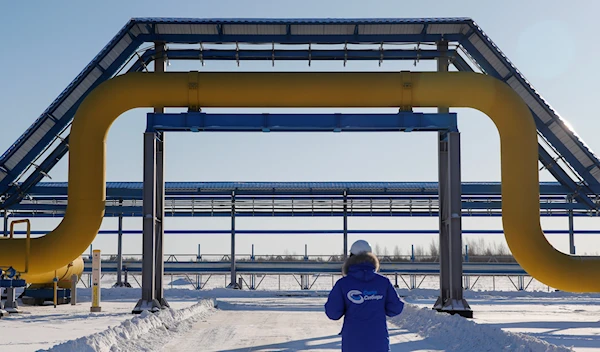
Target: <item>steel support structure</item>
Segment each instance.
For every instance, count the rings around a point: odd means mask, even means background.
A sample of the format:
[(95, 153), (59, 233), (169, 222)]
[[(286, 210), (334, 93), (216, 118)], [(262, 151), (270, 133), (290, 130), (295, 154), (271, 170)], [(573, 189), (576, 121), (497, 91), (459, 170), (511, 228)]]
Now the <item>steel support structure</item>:
[(347, 191), (344, 191), (343, 200), (343, 256), (344, 262), (347, 258), (348, 254), (348, 228), (347, 207)]
[[(572, 256), (576, 254), (575, 242), (574, 237), (574, 212), (572, 207), (570, 207), (568, 211), (568, 215), (569, 237), (569, 252)], [(571, 205), (575, 202), (572, 196), (568, 196), (568, 201), (569, 205)]]
[(232, 192), (231, 197), (231, 248), (230, 259), (231, 265), (230, 272), (231, 276), (230, 278), (230, 282), (227, 288), (236, 289), (241, 289), (242, 287), (238, 284), (237, 280), (236, 265), (235, 238), (236, 231), (235, 228), (235, 220), (236, 216), (235, 203), (235, 192)]
[[(164, 169), (165, 161), (164, 141), (165, 136), (163, 132), (157, 132), (156, 145), (156, 195), (155, 212), (156, 216), (155, 227), (156, 225), (155, 234), (155, 298), (160, 304), (162, 309), (170, 307), (163, 295), (163, 286), (164, 266), (163, 262), (164, 252), (164, 213), (165, 191)], [(165, 72), (167, 63), (166, 50), (166, 42), (155, 42), (156, 56), (154, 63), (154, 69), (155, 73), (161, 73)], [(158, 106), (154, 108), (154, 113), (164, 113), (164, 107)]]
[[(114, 287), (123, 287), (122, 278), (123, 256), (122, 257), (123, 224), (123, 216), (121, 213), (118, 217), (118, 234), (117, 257), (117, 281)], [(122, 207), (122, 200), (120, 204)]]
[[(462, 274), (461, 207), (461, 185), (460, 136), (459, 132), (438, 132), (438, 157), (439, 191), (439, 226), (440, 230), (439, 241), (440, 265), (440, 295), (434, 305), (433, 309), (472, 318), (473, 313), (463, 296)], [(442, 54), (448, 50), (448, 42), (442, 41), (436, 45), (441, 54), (438, 59), (438, 71), (447, 73), (449, 64), (447, 55)], [(438, 108), (438, 113), (449, 113), (449, 108), (443, 106)]]
[(4, 237), (8, 237), (9, 236), (8, 217), (8, 211), (5, 209), (3, 212), (3, 235)]
[(144, 172), (143, 211), (144, 215), (143, 220), (143, 243), (142, 266), (142, 296), (132, 313), (140, 313), (145, 310), (155, 312), (161, 309), (161, 305), (156, 296), (156, 228), (157, 216), (156, 212), (157, 196), (156, 191), (157, 171), (156, 169), (157, 133), (147, 132), (144, 135)]
[(9, 287), (11, 288), (6, 288), (6, 292), (7, 296), (3, 309), (7, 312), (12, 314), (17, 313), (21, 313), (21, 309), (20, 311), (17, 300), (18, 296), (16, 293), (16, 288), (14, 287)]
[[(164, 271), (163, 254), (164, 230), (163, 226), (164, 210), (164, 148), (163, 133), (158, 131), (144, 133), (144, 174), (143, 197), (143, 256), (142, 285), (142, 297), (134, 309), (132, 313), (140, 313), (145, 310), (156, 311), (169, 306), (163, 296), (163, 275)], [(165, 72), (166, 58), (164, 54), (166, 47), (165, 42), (155, 42), (156, 51), (155, 68), (156, 73)], [(164, 113), (164, 107), (155, 106), (154, 113)]]

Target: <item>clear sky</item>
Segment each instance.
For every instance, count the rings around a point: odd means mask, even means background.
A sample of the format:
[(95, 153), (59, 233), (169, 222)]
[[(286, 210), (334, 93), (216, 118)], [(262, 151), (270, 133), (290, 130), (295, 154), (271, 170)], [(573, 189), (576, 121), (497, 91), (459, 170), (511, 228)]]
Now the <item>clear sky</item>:
[[(99, 1), (0, 2), (0, 31), (4, 34), (0, 58), (0, 152), (8, 148), (131, 17), (266, 18), (341, 18), (472, 17), (556, 110), (567, 119), (592, 150), (600, 152), (599, 126), (593, 105), (598, 93), (597, 84), (600, 78), (596, 62), (600, 52), (594, 41), (600, 3), (593, 1), (425, 1), (179, 1)], [(180, 134), (167, 136), (167, 181), (437, 181), (436, 135), (432, 133), (364, 133), (359, 134)], [(462, 133), (462, 175), (464, 181), (500, 181), (499, 142), (494, 126), (486, 116), (471, 110), (456, 110), (459, 114), (459, 127)], [(125, 113), (113, 126), (109, 135), (107, 161), (107, 181), (140, 181), (142, 177), (142, 135), (145, 125), (145, 109)], [(340, 253), (342, 236), (296, 236), (239, 236), (238, 252), (249, 252), (251, 243), (257, 244), (257, 253), (302, 253), (306, 242), (311, 254)], [(204, 253), (226, 253), (230, 242), (225, 236), (167, 236), (166, 253), (195, 253), (197, 244), (201, 242)], [(238, 229), (268, 228), (273, 229), (296, 228), (316, 229), (341, 228), (341, 219), (239, 219)], [(437, 219), (349, 219), (350, 228), (437, 228)], [(198, 63), (172, 64), (167, 70), (273, 70), (269, 63), (242, 63), (238, 69), (233, 63), (209, 63), (203, 69)], [(370, 241), (392, 249), (397, 245), (406, 252), (411, 244), (428, 245), (435, 236), (371, 236)], [(166, 228), (229, 228), (228, 219), (166, 219)], [(415, 67), (411, 63), (383, 63), (381, 70), (397, 71), (403, 69), (428, 71), (434, 69), (433, 62), (421, 62)], [(578, 252), (600, 252), (600, 237), (577, 236)], [(462, 222), (465, 229), (500, 228), (500, 219), (466, 219)], [(99, 235), (94, 244), (106, 253), (116, 253), (115, 236)], [(125, 253), (141, 253), (141, 236), (129, 236), (125, 243)], [(50, 174), (55, 181), (66, 181), (67, 162), (65, 158)], [(598, 219), (576, 219), (576, 229), (598, 229)], [(542, 221), (544, 228), (567, 229), (567, 218)], [(312, 70), (345, 70), (340, 63), (313, 63)], [(306, 63), (276, 64), (274, 70), (306, 70)], [(377, 70), (377, 64), (348, 63), (346, 70)], [(58, 223), (53, 220), (34, 221), (34, 229), (50, 230)], [(551, 236), (550, 240), (561, 250), (567, 250), (567, 236)], [(139, 219), (126, 219), (127, 229), (141, 229)], [(116, 219), (106, 219), (104, 228), (116, 229)], [(541, 172), (541, 180), (553, 180), (549, 174)], [(500, 236), (487, 236), (491, 241), (502, 241)]]

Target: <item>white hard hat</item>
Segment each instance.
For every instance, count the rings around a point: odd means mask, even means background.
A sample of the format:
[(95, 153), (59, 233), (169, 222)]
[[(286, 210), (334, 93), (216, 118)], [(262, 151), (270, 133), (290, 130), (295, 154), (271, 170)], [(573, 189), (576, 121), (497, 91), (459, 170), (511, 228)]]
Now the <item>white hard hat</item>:
[(353, 243), (350, 249), (350, 253), (354, 255), (357, 255), (363, 253), (368, 253), (372, 252), (372, 249), (370, 245), (367, 241), (363, 240), (357, 240), (357, 241)]

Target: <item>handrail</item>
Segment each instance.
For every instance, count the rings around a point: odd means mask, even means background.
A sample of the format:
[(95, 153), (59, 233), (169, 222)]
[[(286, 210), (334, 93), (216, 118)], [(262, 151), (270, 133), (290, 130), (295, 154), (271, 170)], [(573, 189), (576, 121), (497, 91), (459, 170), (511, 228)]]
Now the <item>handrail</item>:
[(11, 221), (10, 225), (10, 229), (9, 238), (5, 240), (10, 240), (14, 239), (14, 225), (22, 223), (26, 223), (26, 230), (25, 253), (25, 268), (23, 272), (19, 272), (22, 274), (28, 273), (29, 267), (30, 248), (31, 236), (31, 224), (29, 219), (20, 219)]

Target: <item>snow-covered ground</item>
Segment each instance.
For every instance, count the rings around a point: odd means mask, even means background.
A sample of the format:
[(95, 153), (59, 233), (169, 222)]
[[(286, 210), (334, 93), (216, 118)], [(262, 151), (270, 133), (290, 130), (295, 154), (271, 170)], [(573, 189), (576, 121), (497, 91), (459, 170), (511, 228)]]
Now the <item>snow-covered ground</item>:
[[(334, 351), (340, 348), (339, 330), (342, 322), (328, 320), (323, 313), (323, 307), (329, 287), (319, 291), (277, 291), (277, 283), (271, 282), (272, 291), (236, 291), (219, 288), (197, 291), (184, 286), (164, 291), (173, 309), (157, 314), (132, 315), (131, 310), (142, 293), (139, 288), (102, 289), (102, 313), (89, 313), (90, 289), (79, 289), (81, 303), (75, 305), (33, 307), (23, 306), (25, 313), (0, 319), (0, 351), (26, 351), (47, 350), (63, 352), (70, 351), (271, 351)], [(390, 332), (393, 351), (567, 351), (554, 345), (572, 346), (575, 351), (600, 351), (600, 294), (585, 295), (551, 291), (523, 292), (514, 291), (492, 292), (467, 291), (465, 295), (475, 313), (473, 321), (430, 311), (437, 294), (437, 290), (425, 289), (410, 290), (400, 288), (399, 292), (409, 304), (401, 316), (390, 320)], [(285, 286), (295, 286), (286, 282)]]

